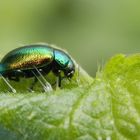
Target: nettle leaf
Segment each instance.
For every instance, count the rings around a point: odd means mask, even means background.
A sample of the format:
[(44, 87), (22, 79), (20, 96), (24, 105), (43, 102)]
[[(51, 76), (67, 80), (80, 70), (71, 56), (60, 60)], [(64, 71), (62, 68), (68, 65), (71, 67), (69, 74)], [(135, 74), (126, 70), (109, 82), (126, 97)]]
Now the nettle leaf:
[[(27, 88), (31, 80), (23, 79), (20, 83), (11, 82), (12, 86), (19, 90), (17, 94), (9, 93), (7, 87), (1, 79), (0, 82), (1, 87), (0, 102), (0, 139), (5, 140), (52, 140), (132, 140), (136, 140), (140, 139), (140, 92), (140, 54), (130, 56), (126, 56), (121, 54), (114, 57), (107, 63), (103, 69), (98, 72), (95, 79), (91, 78), (82, 68), (77, 68), (77, 71), (73, 79), (69, 82), (66, 78), (62, 83), (62, 88), (53, 91), (48, 93), (41, 93), (39, 89), (37, 92), (31, 93), (27, 92)], [(36, 87), (40, 87), (39, 85)]]

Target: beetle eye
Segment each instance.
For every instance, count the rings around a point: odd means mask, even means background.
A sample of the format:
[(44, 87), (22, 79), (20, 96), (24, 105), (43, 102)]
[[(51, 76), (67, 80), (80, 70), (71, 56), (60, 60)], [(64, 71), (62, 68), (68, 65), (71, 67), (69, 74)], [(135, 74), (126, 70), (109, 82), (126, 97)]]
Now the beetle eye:
[(74, 72), (73, 69), (71, 72), (67, 73), (67, 77), (71, 78), (73, 76)]

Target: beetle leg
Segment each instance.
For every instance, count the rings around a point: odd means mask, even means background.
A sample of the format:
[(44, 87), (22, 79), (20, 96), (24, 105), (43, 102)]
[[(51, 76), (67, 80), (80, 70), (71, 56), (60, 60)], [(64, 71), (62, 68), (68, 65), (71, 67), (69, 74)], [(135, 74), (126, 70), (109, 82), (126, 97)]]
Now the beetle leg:
[(52, 90), (52, 86), (51, 88), (45, 85), (36, 74), (33, 70), (32, 73), (33, 73), (35, 77), (39, 82), (42, 86), (45, 92), (51, 91)]
[(60, 74), (58, 77), (58, 86), (61, 87), (61, 81), (62, 79)]
[(34, 66), (34, 67), (36, 71), (42, 79), (43, 81), (43, 82), (39, 79), (42, 83), (44, 86), (46, 90), (47, 88), (47, 91), (52, 91), (52, 87), (50, 83), (46, 80), (40, 71), (38, 70), (36, 66)]
[(0, 75), (4, 81), (8, 86), (10, 88), (10, 92), (11, 91), (14, 93), (16, 93), (16, 91), (10, 84), (6, 79), (7, 78), (4, 78), (0, 73)]
[(18, 82), (20, 81), (19, 77), (17, 76), (14, 77), (8, 76), (8, 79), (11, 80)]
[(8, 79), (11, 80), (18, 82), (20, 81), (20, 77), (24, 77), (24, 72), (20, 70), (14, 70), (13, 72), (8, 75)]
[(29, 91), (33, 92), (33, 89), (38, 80), (36, 79), (38, 78), (34, 77), (34, 81), (32, 82), (30, 88), (29, 86)]
[(56, 82), (56, 88), (61, 87), (61, 83), (62, 79), (61, 75), (61, 71), (59, 69)]

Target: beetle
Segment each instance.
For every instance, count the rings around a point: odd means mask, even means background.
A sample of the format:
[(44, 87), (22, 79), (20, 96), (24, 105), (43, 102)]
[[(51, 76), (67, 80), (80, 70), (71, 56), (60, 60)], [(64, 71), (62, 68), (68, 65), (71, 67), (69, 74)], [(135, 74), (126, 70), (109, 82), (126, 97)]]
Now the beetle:
[[(33, 45), (29, 45), (18, 48), (11, 51), (3, 57), (0, 63), (0, 74), (6, 82), (6, 78), (10, 79), (9, 80), (20, 81), (21, 76), (22, 77), (29, 78), (34, 77), (34, 81), (31, 86), (30, 89), (33, 90), (33, 88), (36, 82), (39, 81), (43, 85), (44, 89), (46, 86), (38, 77), (38, 76), (42, 77), (45, 82), (46, 82), (44, 77), (42, 76), (46, 74), (48, 74), (51, 70), (54, 74), (54, 75), (58, 77), (58, 86), (61, 87), (62, 73), (63, 72), (64, 77), (70, 79), (72, 78), (75, 72), (75, 66), (74, 62), (70, 56), (64, 51), (47, 44), (31, 44)], [(7, 82), (8, 85), (8, 80)]]

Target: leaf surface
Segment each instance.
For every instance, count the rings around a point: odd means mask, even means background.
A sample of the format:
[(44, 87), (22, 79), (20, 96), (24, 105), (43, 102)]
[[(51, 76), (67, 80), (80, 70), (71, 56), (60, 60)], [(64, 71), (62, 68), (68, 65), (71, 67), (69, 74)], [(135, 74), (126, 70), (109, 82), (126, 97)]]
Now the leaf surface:
[[(53, 92), (47, 93), (43, 93), (37, 92), (33, 93), (29, 93), (25, 90), (21, 92), (14, 94), (5, 92), (6, 86), (1, 79), (2, 92), (3, 91), (0, 95), (0, 139), (5, 140), (51, 140), (120, 140), (139, 140), (140, 138), (140, 92), (140, 56), (139, 54), (128, 56), (121, 54), (115, 56), (109, 60), (102, 70), (98, 72), (95, 79), (92, 78), (85, 72), (80, 68), (80, 71), (76, 73), (74, 78), (70, 81), (66, 80), (63, 81), (63, 88), (54, 90)], [(20, 89), (22, 88), (22, 83), (14, 83), (13, 81), (12, 85)]]

